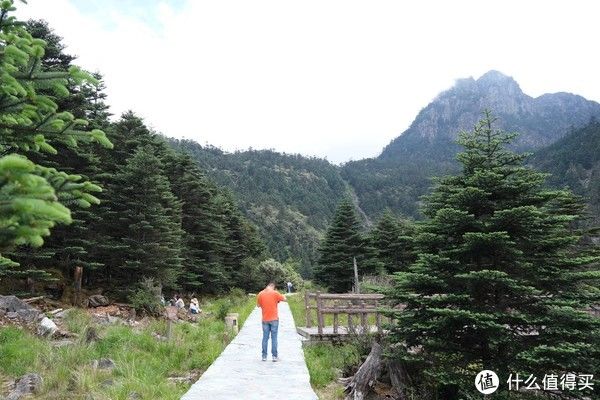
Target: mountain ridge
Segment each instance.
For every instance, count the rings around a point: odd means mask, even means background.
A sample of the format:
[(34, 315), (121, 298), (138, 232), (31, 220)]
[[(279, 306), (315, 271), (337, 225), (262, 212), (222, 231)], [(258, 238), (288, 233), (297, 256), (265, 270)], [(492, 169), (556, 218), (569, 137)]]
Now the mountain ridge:
[(457, 168), (455, 157), (460, 148), (455, 142), (458, 132), (471, 129), (480, 118), (483, 111), (489, 108), (497, 119), (496, 128), (520, 133), (513, 146), (516, 151), (532, 151), (549, 145), (560, 139), (571, 130), (584, 126), (591, 118), (600, 116), (600, 104), (577, 95), (565, 92), (550, 93), (532, 97), (524, 93), (514, 78), (493, 70), (482, 75), (479, 79), (469, 78), (458, 79), (453, 87), (442, 92), (418, 113), (410, 127), (389, 143), (378, 157), (349, 162), (342, 166), (342, 175), (355, 189), (361, 206), (370, 217), (376, 217), (386, 208), (413, 217), (419, 217), (418, 205), (419, 198), (426, 193), (431, 184), (430, 177), (455, 172)]
[(258, 226), (274, 256), (279, 259), (293, 258), (301, 262), (303, 275), (308, 276), (318, 256), (319, 243), (339, 201), (345, 197), (351, 198), (359, 208), (366, 227), (386, 209), (405, 216), (419, 218), (419, 198), (429, 190), (432, 177), (455, 172), (458, 166), (454, 158), (460, 147), (454, 141), (459, 130), (470, 130), (479, 119), (484, 108), (490, 108), (497, 118), (498, 128), (522, 133), (515, 150), (536, 151), (547, 147), (582, 127), (594, 117), (600, 118), (600, 104), (571, 93), (563, 92), (544, 94), (534, 98), (524, 93), (515, 79), (493, 69), (477, 79), (471, 78), (458, 79), (453, 87), (442, 92), (418, 113), (410, 127), (388, 144), (379, 156), (336, 165), (323, 158), (276, 152), (271, 150), (249, 150), (230, 153), (211, 146), (202, 146), (194, 141), (169, 139), (172, 146), (185, 150), (192, 155), (211, 178), (234, 193), (244, 213)]

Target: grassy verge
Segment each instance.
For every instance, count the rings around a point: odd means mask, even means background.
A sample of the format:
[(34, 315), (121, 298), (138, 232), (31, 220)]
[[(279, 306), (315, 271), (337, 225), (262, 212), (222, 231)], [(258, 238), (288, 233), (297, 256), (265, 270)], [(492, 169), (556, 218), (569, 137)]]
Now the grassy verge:
[[(167, 329), (165, 321), (154, 320), (142, 328), (133, 328), (122, 325), (97, 326), (101, 339), (89, 345), (81, 339), (72, 344), (55, 348), (50, 341), (38, 337), (16, 327), (0, 327), (0, 380), (6, 382), (29, 372), (36, 372), (42, 375), (44, 382), (42, 391), (35, 399), (62, 399), (127, 400), (132, 393), (137, 393), (143, 399), (179, 399), (188, 388), (190, 384), (172, 383), (167, 379), (172, 376), (183, 376), (192, 371), (203, 371), (215, 360), (232, 338), (226, 332), (221, 313), (226, 312), (239, 312), (241, 324), (255, 306), (255, 299), (251, 297), (230, 296), (209, 302), (202, 306), (212, 314), (195, 324), (185, 322), (174, 325), (172, 341), (164, 341), (156, 338), (155, 334), (165, 335)], [(92, 323), (88, 314), (80, 309), (68, 314), (66, 324), (72, 332), (83, 333)], [(113, 371), (101, 371), (92, 369), (92, 361), (101, 358), (111, 358), (117, 366)]]
[[(309, 371), (311, 384), (321, 400), (335, 400), (344, 398), (343, 387), (337, 381), (338, 378), (344, 375), (355, 367), (360, 364), (364, 351), (363, 347), (358, 343), (349, 342), (347, 343), (336, 345), (325, 343), (312, 344), (304, 347), (304, 353), (307, 365)], [(304, 296), (302, 292), (297, 295), (288, 297), (288, 302), (297, 325), (305, 325), (305, 319)]]

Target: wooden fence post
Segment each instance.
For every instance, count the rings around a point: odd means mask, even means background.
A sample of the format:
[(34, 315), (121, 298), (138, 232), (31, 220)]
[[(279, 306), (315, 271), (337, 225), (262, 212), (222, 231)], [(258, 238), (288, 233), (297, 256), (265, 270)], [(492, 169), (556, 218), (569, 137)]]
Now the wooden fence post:
[(306, 321), (306, 325), (309, 329), (312, 325), (311, 316), (310, 299), (310, 296), (309, 292), (305, 292), (305, 311)]
[(321, 310), (323, 309), (323, 305), (320, 291), (317, 291), (316, 295), (317, 305), (317, 313), (318, 327), (318, 331), (319, 335), (323, 335), (323, 327), (324, 323), (323, 314)]
[[(361, 312), (361, 323), (364, 333), (367, 333), (368, 331), (368, 326), (367, 315), (369, 315), (365, 312)], [(366, 304), (364, 300), (362, 301), (361, 302), (360, 306), (364, 311), (366, 308)]]
[(339, 325), (338, 318), (338, 313), (334, 313), (333, 316), (333, 333), (336, 334), (338, 333), (338, 323)]
[(76, 266), (74, 272), (74, 279), (75, 297), (74, 301), (75, 303), (74, 305), (80, 306), (81, 304), (81, 297), (80, 299), (82, 286), (83, 267), (79, 266)]

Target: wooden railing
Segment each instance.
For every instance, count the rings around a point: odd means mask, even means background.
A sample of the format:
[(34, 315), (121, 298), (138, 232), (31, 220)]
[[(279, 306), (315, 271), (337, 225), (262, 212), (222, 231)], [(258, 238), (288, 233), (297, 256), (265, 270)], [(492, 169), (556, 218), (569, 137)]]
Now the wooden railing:
[(312, 327), (312, 320), (313, 310), (315, 310), (317, 322), (318, 333), (323, 335), (323, 329), (325, 326), (325, 316), (329, 314), (333, 315), (333, 333), (338, 335), (340, 323), (340, 315), (346, 315), (348, 332), (357, 332), (356, 325), (354, 321), (355, 316), (360, 317), (360, 322), (363, 332), (370, 332), (369, 316), (374, 316), (375, 324), (378, 333), (382, 333), (382, 316), (379, 308), (380, 302), (384, 297), (382, 294), (330, 294), (318, 292), (314, 293), (305, 292), (306, 325), (308, 328)]

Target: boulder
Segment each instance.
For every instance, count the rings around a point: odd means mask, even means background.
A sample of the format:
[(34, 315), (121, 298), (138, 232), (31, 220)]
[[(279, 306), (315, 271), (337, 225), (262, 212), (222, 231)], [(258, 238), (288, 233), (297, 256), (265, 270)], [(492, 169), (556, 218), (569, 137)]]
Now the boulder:
[(40, 322), (39, 326), (38, 327), (38, 334), (42, 336), (45, 336), (50, 337), (56, 333), (58, 329), (57, 325), (50, 319), (48, 317), (44, 317)]
[(96, 307), (107, 306), (109, 305), (109, 301), (105, 296), (97, 294), (98, 295), (93, 295), (88, 298), (88, 306), (91, 307)]
[(0, 308), (6, 315), (6, 317), (14, 319), (18, 319), (26, 323), (30, 323), (36, 321), (41, 312), (37, 309), (21, 300), (15, 296), (0, 296)]
[(43, 381), (42, 377), (38, 374), (34, 373), (29, 373), (20, 378), (15, 384), (13, 389), (6, 398), (6, 400), (18, 400), (28, 395), (38, 393), (42, 387)]
[(112, 359), (106, 358), (100, 358), (102, 359), (92, 361), (92, 365), (93, 369), (110, 370), (116, 368), (116, 365)]
[(112, 379), (107, 379), (101, 382), (101, 387), (105, 389), (106, 389), (114, 385), (114, 380)]

